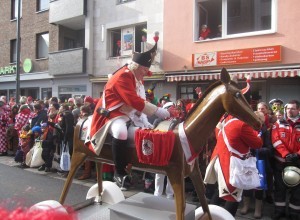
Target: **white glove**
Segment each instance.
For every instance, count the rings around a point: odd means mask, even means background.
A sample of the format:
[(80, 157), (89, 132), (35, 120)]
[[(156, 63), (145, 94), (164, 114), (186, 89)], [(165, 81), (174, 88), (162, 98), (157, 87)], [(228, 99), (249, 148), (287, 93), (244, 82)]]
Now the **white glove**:
[(160, 118), (165, 119), (170, 117), (170, 114), (168, 110), (166, 109), (164, 109), (160, 107), (158, 107), (155, 113), (156, 116)]
[(145, 128), (153, 129), (153, 125), (150, 123), (149, 122), (147, 117), (143, 112), (141, 116), (140, 117), (140, 118), (143, 123)]

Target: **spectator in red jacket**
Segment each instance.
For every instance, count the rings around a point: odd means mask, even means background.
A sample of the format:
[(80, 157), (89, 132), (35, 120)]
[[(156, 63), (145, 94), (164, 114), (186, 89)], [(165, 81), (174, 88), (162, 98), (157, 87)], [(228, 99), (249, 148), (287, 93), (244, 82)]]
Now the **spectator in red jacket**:
[(209, 38), (210, 38), (211, 31), (206, 24), (203, 24), (201, 27), (199, 40), (205, 40)]
[[(286, 206), (288, 205), (289, 211), (289, 215), (287, 219), (291, 219), (292, 220), (296, 219), (298, 220), (300, 215), (300, 184), (292, 187), (287, 187), (283, 181), (282, 172), (285, 167), (290, 165), (295, 166), (299, 168), (300, 160), (299, 162), (300, 154), (300, 118), (299, 114), (300, 110), (299, 105), (299, 101), (295, 100), (291, 100), (286, 105), (286, 118), (280, 120), (273, 125), (272, 132), (272, 143), (275, 150), (274, 178), (275, 188), (274, 195), (275, 205), (275, 209), (274, 220), (279, 219), (285, 215)], [(288, 190), (290, 193), (289, 199), (287, 201), (287, 194)]]

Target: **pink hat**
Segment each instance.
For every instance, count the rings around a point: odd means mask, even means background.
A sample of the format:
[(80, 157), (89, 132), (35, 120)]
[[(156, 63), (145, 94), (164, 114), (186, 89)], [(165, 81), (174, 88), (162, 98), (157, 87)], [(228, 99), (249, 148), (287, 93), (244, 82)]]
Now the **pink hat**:
[(86, 96), (84, 99), (84, 103), (88, 102), (89, 103), (94, 103), (94, 101), (92, 97), (90, 96)]
[(69, 102), (75, 103), (75, 102), (74, 98), (69, 98), (68, 101)]

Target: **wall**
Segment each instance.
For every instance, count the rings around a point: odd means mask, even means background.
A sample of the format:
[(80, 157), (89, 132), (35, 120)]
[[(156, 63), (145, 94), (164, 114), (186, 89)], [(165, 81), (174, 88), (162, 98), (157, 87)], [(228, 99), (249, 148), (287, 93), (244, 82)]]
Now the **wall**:
[[(246, 67), (261, 67), (273, 65), (292, 64), (299, 64), (300, 48), (299, 33), (300, 20), (299, 13), (300, 1), (296, 0), (289, 0), (288, 4), (284, 1), (278, 0), (277, 3), (277, 32), (273, 34), (247, 37), (200, 42), (193, 42), (194, 4), (194, 0), (188, 1), (165, 1), (164, 14), (164, 51), (163, 55), (164, 59), (163, 68), (166, 71), (174, 71), (183, 70), (184, 65), (188, 66), (188, 70), (192, 70), (192, 54), (205, 52), (257, 47), (276, 45), (282, 45), (282, 62), (263, 64), (247, 64)], [(245, 65), (237, 65), (233, 68), (245, 68)], [(211, 68), (207, 67), (204, 69), (219, 69), (219, 67), (215, 67)]]

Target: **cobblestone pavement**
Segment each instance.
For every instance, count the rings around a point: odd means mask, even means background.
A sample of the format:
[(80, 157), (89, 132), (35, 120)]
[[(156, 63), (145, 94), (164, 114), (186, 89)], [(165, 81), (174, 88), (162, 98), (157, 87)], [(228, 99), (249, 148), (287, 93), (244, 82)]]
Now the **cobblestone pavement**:
[[(143, 178), (136, 178), (138, 179), (135, 184), (131, 189), (127, 191), (123, 191), (125, 197), (127, 198), (139, 192), (143, 191), (143, 187), (144, 187), (142, 180), (141, 179)], [(67, 177), (66, 176), (58, 174), (55, 170), (52, 172), (47, 173), (38, 171), (37, 168), (27, 168), (23, 170), (25, 171), (23, 172), (34, 172), (42, 175), (46, 175), (52, 178), (64, 179)], [(273, 205), (270, 204), (264, 201), (263, 206), (263, 215), (262, 220), (272, 220), (272, 216), (274, 209)], [(239, 220), (254, 219), (253, 215), (254, 211), (254, 203), (255, 203), (254, 199), (252, 200), (250, 212), (246, 215), (241, 215), (238, 209), (235, 219)], [(85, 180), (77, 180), (76, 178), (73, 180), (75, 183), (90, 187), (96, 184), (96, 175), (93, 171), (92, 176), (92, 178)], [(3, 164), (10, 166), (18, 166), (19, 164), (15, 162), (13, 157), (11, 156), (1, 156), (0, 159), (0, 163)], [(200, 204), (192, 201), (192, 194), (190, 193), (186, 193), (186, 199), (187, 203), (190, 203), (199, 206)], [(76, 177), (78, 177), (84, 171), (81, 169), (79, 169), (78, 174), (77, 172)], [(241, 206), (241, 204), (239, 208), (240, 210)], [(281, 219), (284, 220), (284, 218)]]

